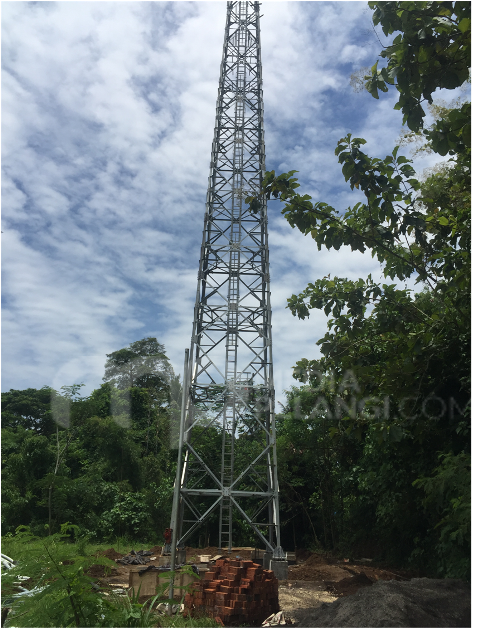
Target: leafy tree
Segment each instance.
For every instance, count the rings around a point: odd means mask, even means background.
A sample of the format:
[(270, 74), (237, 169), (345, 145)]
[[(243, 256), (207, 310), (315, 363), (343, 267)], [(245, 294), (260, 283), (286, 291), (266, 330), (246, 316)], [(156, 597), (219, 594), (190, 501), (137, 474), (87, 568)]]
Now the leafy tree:
[[(429, 523), (433, 528), (432, 533), (437, 536), (435, 550), (439, 558), (440, 572), (444, 577), (463, 577), (469, 571), (469, 561), (468, 548), (470, 544), (471, 521), (471, 505), (469, 497), (471, 481), (471, 465), (470, 456), (462, 452), (455, 456), (450, 452), (439, 456), (439, 465), (434, 471), (433, 476), (416, 479), (413, 484), (424, 491), (423, 507)], [(439, 511), (442, 518), (438, 521)]]
[[(369, 2), (369, 7), (374, 10), (373, 17), (374, 26), (380, 24), (385, 35), (389, 35), (399, 32), (391, 45), (386, 47), (380, 54), (383, 59), (387, 59), (387, 65), (381, 69), (377, 68), (378, 62), (372, 67), (370, 75), (366, 76), (368, 90), (375, 98), (379, 99), (378, 90), (387, 92), (390, 84), (397, 89), (399, 96), (395, 109), (400, 109), (403, 114), (403, 122), (412, 130), (416, 131), (422, 127), (425, 114), (422, 105), (422, 101), (433, 102), (432, 95), (438, 88), (455, 89), (469, 80), (471, 60), (471, 2)], [(456, 118), (459, 123), (456, 131), (460, 131), (464, 140), (469, 143), (470, 137), (469, 125), (471, 121), (466, 111)]]
[(49, 440), (47, 436), (37, 434), (30, 430), (12, 430), (8, 428), (2, 428), (2, 523), (5, 531), (12, 531), (15, 527), (23, 522), (36, 523), (40, 520), (46, 521), (47, 512), (44, 503), (39, 508), (39, 503), (42, 499), (42, 487), (38, 484), (44, 476), (50, 471), (55, 460), (55, 454), (49, 446)]
[(55, 431), (55, 423), (52, 416), (51, 405), (51, 396), (56, 393), (49, 386), (45, 386), (39, 390), (30, 388), (22, 391), (12, 389), (8, 392), (2, 394), (2, 427), (15, 430), (21, 428), (34, 431), (35, 433), (47, 436), (51, 434)]
[[(300, 195), (295, 171), (276, 176), (274, 172), (266, 173), (262, 192), (285, 203), (282, 211), (291, 226), (314, 239), (319, 249), (349, 246), (354, 251), (368, 252), (381, 263), (384, 278), (403, 281), (412, 276), (423, 289), (417, 293), (369, 278), (354, 280), (327, 276), (312, 283), (288, 300), (288, 307), (298, 318), (306, 318), (314, 308), (331, 315), (327, 333), (319, 342), (323, 356), (319, 361), (300, 360), (295, 377), (307, 382), (314, 369), (339, 380), (350, 370), (357, 382), (331, 435), (335, 440), (344, 432), (355, 435), (364, 444), (356, 473), (357, 492), (365, 498), (386, 543), (403, 512), (407, 534), (400, 546), (413, 556), (425, 550), (435, 535), (418, 521), (419, 494), (415, 497), (412, 483), (430, 493), (440, 485), (450, 504), (461, 504), (461, 518), (448, 511), (444, 518), (434, 517), (433, 529), (439, 531), (444, 573), (455, 563), (455, 573), (467, 574), (468, 548), (464, 527), (452, 529), (464, 519), (470, 489), (438, 466), (439, 455), (455, 462), (469, 456), (470, 398), (470, 179), (471, 175), (470, 102), (444, 110), (432, 126), (424, 130), (422, 100), (432, 103), (432, 94), (439, 88), (454, 89), (469, 79), (470, 53), (470, 2), (370, 2), (376, 24), (381, 24), (385, 34), (400, 33), (379, 55), (388, 61), (386, 67), (373, 66), (365, 86), (375, 98), (392, 86), (400, 93), (396, 109), (402, 109), (404, 123), (413, 131), (422, 133), (431, 152), (450, 157), (449, 165), (420, 183), (408, 158), (398, 155), (398, 145), (384, 159), (372, 158), (362, 150), (366, 140), (348, 135), (339, 141), (336, 151), (346, 182), (363, 192), (366, 200), (340, 213), (325, 202), (313, 203), (310, 195)], [(251, 211), (258, 212), (260, 199), (249, 197)], [(396, 460), (411, 469), (406, 474)], [(359, 502), (351, 503), (353, 513)]]
[[(145, 339), (131, 345), (141, 357), (126, 372), (132, 374), (134, 386), (123, 389), (106, 382), (88, 396), (80, 397), (81, 383), (62, 387), (60, 393), (46, 387), (40, 390), (13, 391), (3, 394), (2, 437), (2, 521), (5, 531), (13, 531), (20, 524), (31, 524), (36, 534), (54, 533), (62, 521), (71, 521), (100, 538), (110, 535), (125, 535), (144, 539), (150, 535), (158, 541), (158, 531), (168, 525), (176, 455), (171, 446), (171, 425), (179, 411), (181, 385), (178, 377), (174, 375), (161, 346), (155, 339)], [(136, 503), (139, 509), (138, 517), (132, 515)], [(117, 374), (120, 385), (122, 370), (119, 366)]]
[(165, 347), (159, 343), (156, 338), (149, 337), (132, 343), (127, 347), (107, 355), (107, 360), (105, 366), (105, 372), (104, 381), (113, 383), (120, 389), (135, 387), (148, 388), (154, 387), (161, 388), (167, 388), (172, 370), (165, 353)]
[[(464, 124), (454, 137), (448, 137), (449, 149), (456, 156), (450, 168), (431, 177), (422, 185), (415, 179), (410, 160), (398, 154), (398, 146), (385, 159), (371, 158), (360, 149), (366, 140), (348, 135), (339, 142), (336, 151), (346, 181), (365, 192), (366, 203), (359, 203), (341, 214), (325, 203), (311, 203), (311, 197), (297, 193), (298, 184), (293, 171), (275, 178), (275, 173), (268, 173), (263, 184), (267, 199), (272, 196), (285, 202), (283, 213), (291, 225), (314, 239), (318, 247), (335, 248), (345, 245), (363, 252), (367, 250), (382, 263), (384, 276), (401, 280), (413, 276), (431, 292), (427, 295), (412, 297), (408, 290), (398, 290), (395, 285), (374, 283), (371, 277), (354, 282), (346, 279), (326, 277), (311, 284), (299, 296), (293, 295), (287, 304), (294, 315), (304, 318), (313, 307), (334, 315), (328, 326), (334, 330), (319, 341), (325, 356), (324, 368), (367, 368), (366, 355), (372, 363), (372, 352), (384, 346), (387, 352), (374, 362), (387, 364), (387, 371), (381, 383), (404, 387), (409, 379), (416, 395), (421, 397), (427, 388), (446, 379), (446, 369), (452, 370), (447, 347), (451, 356), (460, 353), (457, 395), (468, 396), (469, 302), (470, 290), (470, 150)], [(425, 45), (423, 36), (410, 32), (425, 8), (428, 25), (432, 10), (438, 12), (436, 22), (442, 39), (445, 18), (462, 26), (457, 39), (461, 44), (457, 57), (452, 53), (452, 63), (464, 81), (468, 78), (469, 48), (468, 29), (464, 27), (469, 14), (465, 3), (369, 3), (375, 8), (374, 21), (381, 22), (386, 33), (402, 25), (393, 15), (405, 22), (395, 44), (381, 53), (389, 59), (389, 71), (396, 77), (409, 72), (409, 57), (401, 57), (399, 46)], [(467, 103), (454, 110), (425, 133), (432, 150), (444, 154), (444, 124), (449, 124), (456, 116), (469, 117)], [(427, 75), (422, 68), (410, 78), (430, 94), (438, 87), (455, 87), (458, 83), (445, 85), (445, 73), (433, 71)], [(426, 363), (432, 363), (441, 348), (445, 372), (433, 372), (430, 381), (420, 377)], [(406, 121), (418, 111), (417, 102), (401, 100)], [(395, 85), (403, 98), (404, 81), (399, 79)], [(372, 317), (366, 316), (368, 304), (374, 306)], [(380, 374), (377, 368), (372, 379), (377, 385)], [(256, 199), (250, 199), (253, 212), (257, 210)], [(457, 58), (461, 59), (467, 71), (458, 67)]]

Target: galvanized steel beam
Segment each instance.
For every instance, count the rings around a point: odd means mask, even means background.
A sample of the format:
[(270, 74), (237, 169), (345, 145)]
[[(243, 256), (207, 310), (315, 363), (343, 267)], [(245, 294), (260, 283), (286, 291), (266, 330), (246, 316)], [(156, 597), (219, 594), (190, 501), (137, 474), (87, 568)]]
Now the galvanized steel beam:
[[(234, 508), (249, 525), (267, 549), (281, 555), (274, 402), (267, 205), (264, 198), (258, 214), (251, 213), (245, 202), (246, 197), (260, 192), (265, 169), (259, 2), (228, 2), (226, 23), (206, 205), (191, 345), (184, 383), (185, 393), (181, 419), (179, 461), (172, 513), (172, 527), (176, 546), (181, 547), (192, 533), (216, 511), (218, 518), (218, 546), (229, 552), (234, 544)], [(259, 526), (267, 526), (268, 538), (260, 531)]]

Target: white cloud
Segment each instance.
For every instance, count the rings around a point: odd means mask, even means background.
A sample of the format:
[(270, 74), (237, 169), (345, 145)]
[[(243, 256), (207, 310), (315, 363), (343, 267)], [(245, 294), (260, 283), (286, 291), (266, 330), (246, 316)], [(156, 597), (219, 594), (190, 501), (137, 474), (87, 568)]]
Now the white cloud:
[[(183, 349), (189, 345), (225, 20), (225, 3), (207, 2), (12, 2), (2, 5), (3, 19), (3, 178), (3, 389), (86, 383), (85, 393), (102, 382), (104, 355), (151, 334), (164, 343), (177, 373), (183, 370)], [(350, 73), (361, 63), (374, 63), (379, 45), (369, 27), (369, 13), (364, 2), (267, 2), (262, 4), (262, 49), (266, 127), (267, 167), (278, 171), (296, 169), (305, 191), (344, 210), (358, 195), (346, 186), (333, 153), (337, 140), (349, 131), (368, 140), (367, 150), (384, 156), (393, 146), (401, 128), (401, 114), (392, 110), (394, 94), (375, 102), (367, 93), (354, 94), (348, 85)], [(290, 229), (272, 204), (270, 226), (274, 348), (277, 390), (289, 385), (291, 368), (299, 358), (319, 356), (315, 342), (326, 330), (326, 318), (319, 313), (306, 322), (294, 319), (285, 307), (288, 296), (328, 273), (351, 277), (378, 272), (378, 265), (368, 257), (343, 249), (338, 252), (318, 252), (313, 241)]]

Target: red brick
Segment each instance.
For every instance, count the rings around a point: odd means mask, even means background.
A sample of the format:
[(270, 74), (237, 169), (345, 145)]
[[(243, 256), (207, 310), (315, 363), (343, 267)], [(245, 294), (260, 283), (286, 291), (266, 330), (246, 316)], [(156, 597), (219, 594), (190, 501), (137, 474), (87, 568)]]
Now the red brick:
[(234, 599), (238, 601), (245, 602), (246, 602), (246, 600), (247, 596), (243, 594), (235, 594), (235, 595)]
[(228, 593), (216, 593), (215, 598), (216, 603), (219, 604), (225, 605), (225, 604), (229, 599), (230, 598), (230, 594)]
[(249, 560), (244, 560), (246, 561), (241, 561), (241, 564), (242, 568), (249, 568), (253, 567), (254, 564), (253, 561)]

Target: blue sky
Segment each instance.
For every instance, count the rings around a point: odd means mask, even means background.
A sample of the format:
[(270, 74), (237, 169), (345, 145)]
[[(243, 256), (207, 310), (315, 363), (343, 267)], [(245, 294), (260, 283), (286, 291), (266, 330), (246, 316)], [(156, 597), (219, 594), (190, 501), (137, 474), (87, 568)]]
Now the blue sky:
[[(85, 383), (84, 394), (101, 385), (106, 354), (152, 335), (162, 342), (176, 372), (182, 372), (184, 348), (189, 347), (226, 11), (225, 2), (2, 2), (2, 241), (3, 245), (2, 390)], [(317, 2), (263, 2), (261, 23), (267, 167), (278, 172), (296, 169), (303, 191), (342, 210), (362, 198), (345, 183), (333, 152), (338, 140), (349, 132), (366, 139), (369, 154), (382, 157), (390, 153), (401, 132), (401, 113), (393, 110), (396, 93), (383, 94), (378, 102), (365, 92), (355, 93), (349, 84), (352, 71), (373, 65), (382, 47), (371, 26), (371, 13), (366, 2)], [(269, 234), (272, 287), (274, 368), (277, 397), (292, 384), (291, 370), (298, 359), (319, 357), (316, 342), (326, 331), (326, 318), (319, 312), (306, 321), (297, 320), (285, 309), (287, 297), (302, 290), (308, 282), (328, 274), (356, 279), (369, 273), (378, 278), (380, 267), (370, 256), (344, 249), (318, 252), (313, 242), (290, 228), (274, 202), (269, 207)], [(417, 164), (419, 172), (436, 161), (429, 155)]]

